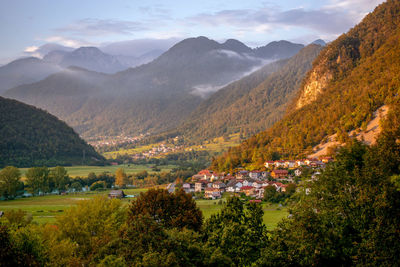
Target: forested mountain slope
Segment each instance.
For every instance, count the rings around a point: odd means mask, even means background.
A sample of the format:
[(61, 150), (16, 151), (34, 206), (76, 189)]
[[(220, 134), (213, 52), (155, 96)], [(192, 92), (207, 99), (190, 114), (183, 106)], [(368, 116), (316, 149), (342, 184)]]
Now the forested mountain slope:
[(312, 147), (331, 134), (337, 133), (339, 141), (346, 142), (347, 132), (358, 127), (365, 127), (374, 112), (383, 105), (395, 105), (400, 89), (400, 82), (399, 78), (400, 68), (400, 5), (400, 1), (387, 1), (379, 6), (371, 13), (364, 18), (362, 22), (348, 32), (326, 46), (314, 62), (313, 67), (304, 80), (299, 94), (288, 110), (284, 118), (269, 129), (247, 140), (237, 147), (233, 148), (223, 156), (214, 161), (213, 165), (215, 169), (230, 169), (241, 165), (250, 168), (260, 167), (265, 160), (277, 155), (277, 151), (281, 157), (301, 157), (306, 155)]
[(254, 73), (241, 79), (227, 86), (214, 94), (208, 99), (201, 103), (198, 107), (179, 129), (187, 141), (197, 142), (221, 136), (240, 132), (242, 136), (248, 136), (253, 135), (265, 129), (270, 126), (284, 115), (287, 103), (291, 101), (298, 91), (302, 80), (307, 72), (311, 67), (312, 61), (316, 58), (322, 47), (318, 45), (312, 44), (302, 49), (298, 54), (289, 59), (277, 61), (266, 66)]
[(44, 111), (17, 101), (0, 97), (0, 167), (11, 165), (19, 167), (67, 165), (78, 164), (99, 164), (103, 162), (104, 158), (76, 134), (73, 129), (52, 115)]

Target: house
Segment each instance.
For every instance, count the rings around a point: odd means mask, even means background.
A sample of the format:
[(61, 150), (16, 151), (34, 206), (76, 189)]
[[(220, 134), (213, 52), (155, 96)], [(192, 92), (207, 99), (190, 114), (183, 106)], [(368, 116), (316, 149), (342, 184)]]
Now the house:
[(265, 167), (268, 168), (272, 168), (274, 165), (274, 161), (266, 161), (264, 164)]
[(253, 183), (256, 181), (253, 179), (247, 179), (243, 181), (243, 186), (253, 186)]
[(250, 196), (254, 195), (255, 189), (253, 186), (242, 186), (240, 190), (242, 192), (247, 196)]
[(243, 171), (239, 171), (236, 175), (237, 178), (242, 179), (248, 177), (248, 174), (249, 172), (245, 170), (241, 170)]
[(279, 179), (284, 178), (288, 176), (288, 171), (286, 170), (273, 170), (271, 173), (271, 177), (276, 178), (274, 179)]
[(249, 177), (253, 179), (260, 179), (262, 176), (262, 172), (260, 171), (253, 171), (249, 172)]
[(256, 188), (261, 188), (263, 186), (263, 182), (259, 181), (254, 181), (256, 182), (253, 182), (252, 186)]
[(213, 172), (214, 171), (212, 171), (205, 169), (200, 171), (199, 170), (198, 175), (204, 175), (211, 176)]
[(185, 183), (182, 185), (182, 189), (187, 193), (195, 192), (195, 184), (191, 183)]
[[(240, 187), (242, 187), (242, 184), (241, 183), (236, 181), (237, 180), (231, 180), (231, 182), (230, 180), (226, 186), (226, 192), (236, 192), (240, 191)], [(240, 186), (238, 189), (238, 185)]]
[(320, 160), (324, 163), (328, 163), (333, 161), (333, 158), (331, 157), (324, 157)]
[(214, 182), (212, 185), (213, 188), (216, 188), (221, 190), (222, 192), (225, 191), (226, 186), (223, 182), (217, 181), (219, 182)]
[(279, 161), (275, 161), (274, 164), (275, 168), (284, 167), (285, 161), (281, 160), (277, 160)]
[(299, 167), (306, 165), (307, 164), (303, 161), (305, 160), (296, 160), (296, 165)]
[(204, 192), (204, 197), (210, 199), (214, 199), (221, 198), (221, 193), (220, 189), (216, 188), (208, 187), (210, 188), (206, 188)]
[(288, 160), (284, 162), (284, 167), (287, 168), (294, 168), (296, 164), (296, 161)]
[(283, 184), (279, 182), (275, 183), (276, 188), (277, 186), (277, 191), (284, 192), (286, 192), (286, 187), (288, 186), (287, 184)]
[(192, 181), (196, 181), (200, 180), (204, 178), (204, 175), (203, 175), (196, 174), (192, 176)]
[(208, 183), (209, 182), (205, 180), (201, 180), (195, 183), (195, 192), (201, 192), (207, 187)]
[(125, 197), (126, 196), (123, 191), (124, 190), (113, 190), (108, 194), (108, 198), (111, 199), (117, 198), (120, 199)]
[(235, 179), (235, 177), (229, 174), (222, 179), (226, 182), (228, 181), (228, 182)]

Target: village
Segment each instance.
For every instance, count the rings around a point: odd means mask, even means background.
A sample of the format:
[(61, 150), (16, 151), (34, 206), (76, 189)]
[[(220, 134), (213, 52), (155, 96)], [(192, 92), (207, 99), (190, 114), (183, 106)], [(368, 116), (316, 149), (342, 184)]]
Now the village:
[(247, 196), (255, 201), (261, 201), (264, 197), (265, 188), (272, 186), (278, 192), (285, 192), (290, 184), (296, 184), (300, 182), (300, 178), (303, 172), (307, 171), (310, 180), (315, 179), (325, 167), (327, 163), (334, 160), (329, 157), (318, 159), (288, 160), (267, 161), (264, 165), (266, 170), (262, 171), (258, 170), (249, 171), (245, 170), (241, 170), (233, 174), (217, 173), (210, 170), (203, 170), (191, 177), (191, 181), (182, 184), (183, 190), (187, 193), (200, 194), (206, 199), (218, 199), (222, 197), (223, 193), (228, 193)]

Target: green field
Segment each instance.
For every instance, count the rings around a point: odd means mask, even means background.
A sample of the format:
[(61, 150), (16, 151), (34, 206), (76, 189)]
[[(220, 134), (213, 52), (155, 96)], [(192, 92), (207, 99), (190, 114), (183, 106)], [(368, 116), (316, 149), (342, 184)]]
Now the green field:
[[(91, 172), (94, 172), (95, 174), (99, 174), (103, 172), (109, 172), (114, 174), (118, 168), (123, 168), (128, 175), (139, 172), (145, 170), (152, 173), (153, 172), (151, 168), (153, 164), (140, 165), (132, 164), (122, 164), (115, 166), (77, 166), (65, 167), (70, 177), (74, 177), (78, 176), (85, 177)], [(161, 172), (166, 171), (168, 172), (173, 168), (177, 166), (171, 165), (167, 165), (165, 166), (159, 166)], [(23, 178), (28, 168), (20, 168), (21, 171)]]
[[(77, 203), (78, 201), (92, 198), (99, 195), (106, 195), (108, 191), (103, 192), (83, 193), (64, 195), (53, 195), (33, 197), (7, 201), (0, 201), (0, 211), (6, 211), (12, 209), (20, 209), (26, 211), (33, 216), (33, 221), (38, 223), (55, 222), (56, 216), (61, 215), (64, 211)], [(267, 205), (263, 204), (264, 216), (264, 222), (268, 229), (273, 229), (281, 219), (287, 216), (287, 212), (286, 208), (278, 209), (277, 205)], [(197, 204), (203, 213), (205, 219), (209, 218), (211, 215), (216, 213), (223, 208), (223, 204), (218, 204), (219, 200), (196, 200)], [(148, 189), (143, 188), (138, 189), (127, 189), (123, 191), (129, 195), (135, 195)], [(122, 201), (128, 205), (131, 199), (127, 198)]]

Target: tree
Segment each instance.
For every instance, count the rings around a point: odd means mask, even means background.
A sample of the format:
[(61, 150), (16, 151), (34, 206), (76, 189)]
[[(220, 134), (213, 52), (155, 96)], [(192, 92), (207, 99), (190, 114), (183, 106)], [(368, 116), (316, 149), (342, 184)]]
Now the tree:
[(118, 168), (116, 171), (116, 178), (115, 182), (118, 187), (123, 188), (129, 183), (128, 178), (123, 168)]
[(91, 263), (101, 259), (97, 258), (99, 254), (106, 253), (104, 250), (107, 246), (109, 244), (118, 237), (118, 231), (124, 222), (126, 213), (124, 208), (120, 200), (114, 199), (110, 200), (104, 197), (97, 197), (91, 200), (86, 200), (78, 202), (77, 205), (71, 208), (58, 218), (56, 224), (60, 231), (61, 235), (64, 239), (69, 239), (79, 246), (77, 253), (82, 262)]
[(21, 175), (20, 171), (16, 168), (12, 166), (7, 166), (9, 167), (6, 167), (0, 171), (0, 195), (4, 196), (7, 199), (13, 198), (17, 195), (17, 191), (20, 185), (20, 177)]
[[(211, 251), (220, 255), (225, 255), (230, 258), (233, 263), (238, 266), (249, 266), (260, 257), (261, 250), (267, 246), (268, 241), (266, 228), (263, 222), (263, 211), (260, 205), (253, 203), (244, 205), (238, 197), (229, 198), (225, 207), (217, 215), (212, 215), (210, 219), (206, 221), (204, 228), (204, 235), (203, 240), (205, 241), (204, 245)], [(211, 258), (215, 258), (213, 255)]]
[(32, 214), (27, 214), (27, 212), (20, 209), (16, 210), (9, 210), (5, 212), (4, 217), (6, 221), (7, 226), (11, 229), (16, 229), (24, 227), (28, 225), (32, 222)]
[(275, 186), (268, 186), (264, 188), (264, 200), (267, 202), (276, 202), (278, 194), (278, 192), (276, 190)]
[(28, 170), (26, 174), (28, 191), (34, 194), (49, 192), (50, 189), (49, 184), (49, 171), (47, 167), (33, 167), (29, 169)]
[(75, 190), (75, 192), (83, 191), (82, 190), (82, 184), (78, 181), (76, 181), (71, 184), (71, 188)]
[(59, 191), (65, 191), (67, 188), (69, 181), (69, 177), (67, 171), (64, 167), (58, 166), (56, 167), (50, 171), (50, 176), (49, 174), (50, 180), (53, 184), (53, 188), (58, 190)]
[(186, 194), (182, 189), (171, 194), (166, 189), (151, 189), (146, 192), (140, 194), (138, 198), (134, 201), (132, 203), (129, 210), (129, 215), (132, 220), (138, 216), (147, 214), (157, 222), (167, 228), (175, 228), (184, 229), (182, 228), (192, 229), (196, 231), (200, 230), (203, 220), (203, 215), (190, 194)]
[(106, 188), (106, 183), (103, 181), (96, 181), (98, 182), (94, 182), (90, 187), (91, 192), (92, 191), (104, 189)]

